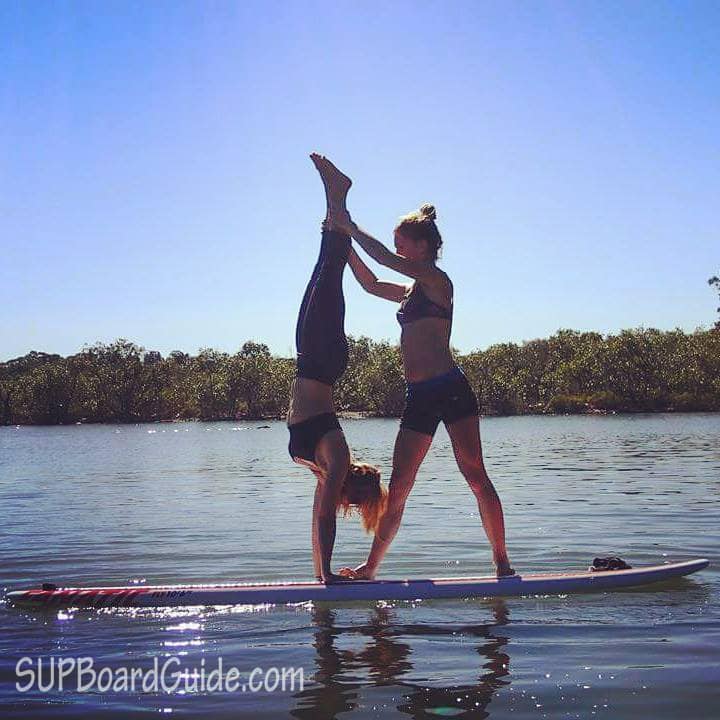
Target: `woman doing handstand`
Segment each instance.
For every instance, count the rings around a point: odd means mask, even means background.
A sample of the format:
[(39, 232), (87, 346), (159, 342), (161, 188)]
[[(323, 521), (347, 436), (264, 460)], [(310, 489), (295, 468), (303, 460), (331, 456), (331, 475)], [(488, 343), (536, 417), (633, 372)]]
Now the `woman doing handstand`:
[(308, 467), (317, 478), (313, 507), (312, 536), (313, 559), (316, 577), (324, 583), (347, 580), (331, 571), (331, 559), (335, 540), (337, 511), (342, 509), (346, 515), (354, 506), (359, 511), (366, 531), (374, 531), (384, 508), (387, 492), (380, 482), (380, 473), (374, 466), (354, 461), (335, 413), (332, 392), (335, 382), (344, 373), (348, 360), (348, 345), (344, 330), (345, 306), (342, 285), (343, 274), (350, 249), (350, 237), (334, 228), (331, 217), (343, 211), (350, 182), (320, 155), (312, 154), (312, 159), (325, 185), (328, 211), (323, 227), (320, 255), (302, 300), (296, 328), (297, 373), (292, 385), (287, 421), (290, 433), (289, 452), (294, 461)]

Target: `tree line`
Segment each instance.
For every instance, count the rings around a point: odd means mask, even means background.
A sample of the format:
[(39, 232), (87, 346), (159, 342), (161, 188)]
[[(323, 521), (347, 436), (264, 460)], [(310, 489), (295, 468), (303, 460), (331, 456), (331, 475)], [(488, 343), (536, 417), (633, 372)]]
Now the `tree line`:
[[(284, 416), (295, 369), (294, 359), (273, 356), (266, 345), (248, 341), (234, 355), (206, 348), (193, 355), (175, 350), (165, 357), (121, 338), (112, 344), (98, 343), (68, 357), (36, 352), (0, 364), (0, 424), (61, 424), (81, 422), (141, 422), (189, 419), (210, 420), (275, 418)], [(533, 413), (720, 411), (720, 326), (694, 332), (635, 329), (605, 336), (598, 333), (563, 330), (546, 339), (492, 345), (486, 350), (454, 355), (478, 394), (483, 414), (506, 415)], [(393, 343), (350, 337), (350, 364), (335, 389), (336, 405), (342, 410), (393, 418), (402, 412), (405, 389), (399, 347)]]

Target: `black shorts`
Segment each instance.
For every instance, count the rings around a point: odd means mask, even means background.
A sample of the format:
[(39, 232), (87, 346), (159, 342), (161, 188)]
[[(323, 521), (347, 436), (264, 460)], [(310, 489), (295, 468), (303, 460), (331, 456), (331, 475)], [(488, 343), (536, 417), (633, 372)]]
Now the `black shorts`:
[(441, 420), (447, 426), (466, 417), (480, 415), (476, 396), (466, 377), (460, 368), (456, 366), (446, 374), (428, 380), (407, 385), (406, 404), (401, 421), (401, 427), (432, 436)]
[(342, 429), (335, 413), (329, 412), (314, 416), (306, 420), (288, 426), (290, 437), (288, 450), (292, 459), (300, 458), (315, 463), (315, 449), (320, 439), (331, 430)]

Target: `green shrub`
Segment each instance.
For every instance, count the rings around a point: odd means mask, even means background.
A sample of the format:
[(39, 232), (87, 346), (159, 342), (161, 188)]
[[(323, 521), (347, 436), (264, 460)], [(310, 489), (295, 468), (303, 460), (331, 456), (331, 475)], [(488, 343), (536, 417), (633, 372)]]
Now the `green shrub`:
[(684, 393), (673, 394), (670, 399), (671, 410), (682, 412), (699, 411), (711, 411), (720, 409), (720, 399), (710, 393), (699, 394), (686, 392)]
[(546, 411), (550, 413), (563, 414), (576, 414), (585, 412), (587, 404), (584, 396), (574, 395), (554, 395), (546, 405)]
[(611, 391), (599, 391), (589, 396), (588, 401), (589, 406), (593, 409), (609, 411), (618, 411), (623, 409), (624, 405), (623, 399), (616, 393)]

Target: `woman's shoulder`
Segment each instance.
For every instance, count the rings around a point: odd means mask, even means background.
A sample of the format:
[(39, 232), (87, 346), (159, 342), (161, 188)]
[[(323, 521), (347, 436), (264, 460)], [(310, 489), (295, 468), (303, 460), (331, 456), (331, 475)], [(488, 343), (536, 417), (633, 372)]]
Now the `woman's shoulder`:
[(446, 272), (439, 268), (435, 268), (436, 272), (432, 276), (432, 280), (430, 284), (437, 289), (447, 291), (451, 296), (453, 292), (453, 284), (450, 278)]
[(443, 307), (451, 306), (453, 302), (453, 284), (449, 277), (444, 271), (437, 268), (437, 274), (433, 273), (431, 279), (425, 279), (416, 281), (415, 286), (424, 296), (434, 303)]

